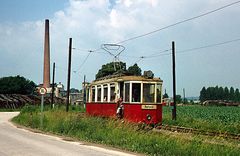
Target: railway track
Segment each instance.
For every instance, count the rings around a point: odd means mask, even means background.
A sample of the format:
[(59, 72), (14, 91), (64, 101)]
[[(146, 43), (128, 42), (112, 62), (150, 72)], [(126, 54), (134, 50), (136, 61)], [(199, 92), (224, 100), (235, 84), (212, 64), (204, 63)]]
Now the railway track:
[(159, 126), (155, 128), (155, 131), (164, 130), (172, 131), (173, 132), (188, 133), (204, 135), (211, 136), (216, 136), (228, 139), (232, 139), (240, 141), (240, 134), (235, 134), (224, 132), (226, 133), (216, 132), (207, 131), (191, 128), (189, 128), (177, 126), (161, 125), (163, 126)]

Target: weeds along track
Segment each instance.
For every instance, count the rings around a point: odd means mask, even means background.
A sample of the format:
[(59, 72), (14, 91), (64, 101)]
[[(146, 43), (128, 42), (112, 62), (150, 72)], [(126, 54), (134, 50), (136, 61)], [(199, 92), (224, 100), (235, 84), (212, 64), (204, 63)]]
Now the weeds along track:
[(226, 133), (216, 132), (207, 131), (191, 128), (189, 128), (177, 126), (161, 125), (163, 126), (159, 126), (155, 128), (155, 131), (158, 131), (162, 129), (162, 130), (166, 130), (174, 132), (187, 133), (197, 134), (211, 136), (216, 136), (228, 139), (232, 139), (240, 141), (240, 134), (233, 134), (225, 132)]

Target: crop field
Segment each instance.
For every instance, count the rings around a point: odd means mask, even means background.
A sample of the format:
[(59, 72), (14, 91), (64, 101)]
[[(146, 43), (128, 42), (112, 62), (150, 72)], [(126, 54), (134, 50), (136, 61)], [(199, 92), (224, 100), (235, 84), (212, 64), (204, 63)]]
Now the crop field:
[(240, 107), (228, 107), (206, 106), (178, 106), (177, 109), (177, 120), (175, 121), (172, 120), (171, 107), (164, 107), (163, 110), (163, 124), (165, 125), (184, 126), (182, 127), (195, 128), (201, 130), (216, 132), (224, 133), (227, 132), (227, 133), (240, 134)]

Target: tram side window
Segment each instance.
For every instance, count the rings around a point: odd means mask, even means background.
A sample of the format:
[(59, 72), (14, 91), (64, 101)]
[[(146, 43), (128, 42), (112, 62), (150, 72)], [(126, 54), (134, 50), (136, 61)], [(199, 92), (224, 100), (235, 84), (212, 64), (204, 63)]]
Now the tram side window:
[(100, 102), (101, 102), (101, 86), (98, 86), (97, 89), (97, 101)]
[(92, 100), (90, 101), (95, 102), (95, 87), (92, 87)]
[(161, 103), (162, 94), (161, 91), (161, 84), (157, 84), (157, 103)]
[(112, 84), (110, 86), (110, 100), (111, 102), (115, 102), (115, 86), (116, 85)]
[(153, 103), (154, 102), (155, 88), (155, 84), (143, 84), (143, 102), (148, 102)]
[(104, 99), (103, 99), (105, 103), (108, 99), (108, 85), (104, 85), (103, 88)]
[(125, 102), (129, 102), (129, 100), (130, 94), (129, 96), (130, 90), (130, 84), (129, 83), (125, 83), (125, 89), (124, 100)]
[(132, 83), (132, 102), (140, 102), (141, 96), (140, 98), (141, 94), (141, 84), (139, 83)]

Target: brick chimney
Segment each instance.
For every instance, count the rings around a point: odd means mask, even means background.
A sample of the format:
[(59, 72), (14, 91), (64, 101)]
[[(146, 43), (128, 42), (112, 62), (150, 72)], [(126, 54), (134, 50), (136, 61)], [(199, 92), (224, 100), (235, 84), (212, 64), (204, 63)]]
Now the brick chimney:
[(47, 18), (45, 21), (45, 31), (44, 46), (44, 64), (43, 79), (43, 87), (50, 88), (50, 49), (49, 34), (49, 21)]

